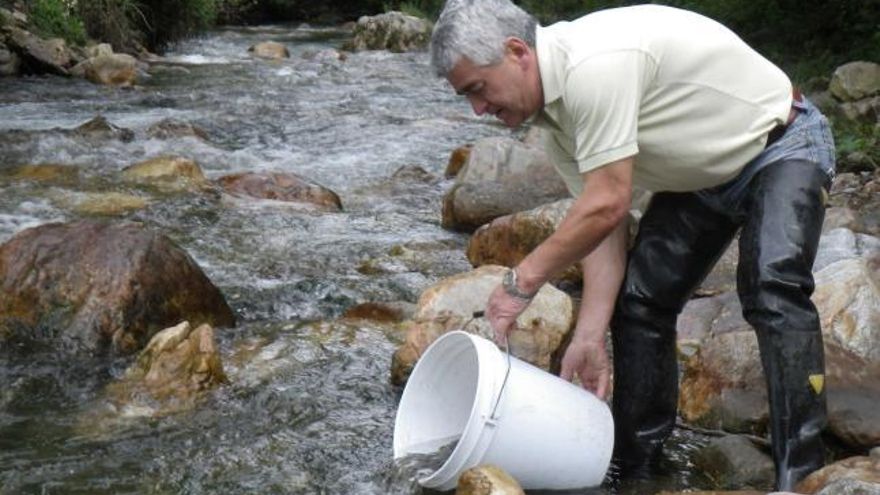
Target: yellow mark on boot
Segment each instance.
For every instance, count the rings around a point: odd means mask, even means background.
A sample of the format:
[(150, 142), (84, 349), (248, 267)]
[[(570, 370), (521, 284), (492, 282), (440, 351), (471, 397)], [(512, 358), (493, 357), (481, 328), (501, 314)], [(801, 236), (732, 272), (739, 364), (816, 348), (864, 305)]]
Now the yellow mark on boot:
[(823, 187), (822, 189), (821, 187), (822, 197), (822, 205), (823, 207), (827, 207), (830, 198), (829, 197), (829, 192)]
[(824, 386), (824, 374), (814, 374), (809, 376), (809, 382), (814, 391), (817, 395), (822, 393)]

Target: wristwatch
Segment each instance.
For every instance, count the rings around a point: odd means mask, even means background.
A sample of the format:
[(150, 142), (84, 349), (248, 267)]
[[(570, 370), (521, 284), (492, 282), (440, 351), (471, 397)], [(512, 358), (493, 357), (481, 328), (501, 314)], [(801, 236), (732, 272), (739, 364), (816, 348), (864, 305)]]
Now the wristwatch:
[(515, 269), (511, 268), (505, 274), (502, 281), (502, 286), (508, 295), (524, 300), (531, 300), (535, 296), (537, 292), (529, 294), (521, 291), (517, 285), (517, 275)]

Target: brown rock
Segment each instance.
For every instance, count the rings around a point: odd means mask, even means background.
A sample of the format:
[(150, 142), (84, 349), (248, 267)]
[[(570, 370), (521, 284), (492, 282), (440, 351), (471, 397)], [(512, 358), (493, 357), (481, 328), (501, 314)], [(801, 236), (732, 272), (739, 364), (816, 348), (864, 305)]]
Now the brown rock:
[(125, 179), (136, 182), (147, 183), (169, 191), (181, 191), (192, 190), (206, 187), (208, 183), (201, 169), (195, 161), (183, 157), (167, 156), (162, 156), (134, 164), (123, 169), (122, 174)]
[(836, 480), (848, 478), (874, 483), (880, 483), (880, 458), (874, 457), (859, 456), (848, 458), (827, 466), (809, 475), (796, 486), (797, 493), (812, 494), (819, 492), (823, 488)]
[(121, 380), (108, 386), (108, 396), (118, 407), (123, 408), (141, 401), (145, 394), (162, 405), (161, 412), (190, 408), (202, 393), (228, 381), (223, 369), (211, 325), (203, 324), (194, 329), (185, 321), (178, 325), (161, 331), (154, 336), (139, 355), (135, 363), (129, 367)]
[[(494, 334), (485, 318), (474, 317), (474, 313), (485, 309), (485, 305), (491, 291), (499, 285), (506, 268), (494, 265), (487, 265), (472, 271), (451, 276), (439, 282), (422, 293), (415, 316), (406, 326), (406, 340), (395, 353), (392, 360), (392, 382), (399, 385), (404, 383), (415, 363), (429, 345), (441, 335), (453, 330), (463, 330), (494, 340)], [(521, 359), (545, 370), (553, 370), (556, 357), (575, 322), (574, 305), (569, 296), (548, 283), (538, 293), (529, 306), (519, 317), (509, 338), (512, 354)]]
[(247, 51), (258, 57), (277, 60), (284, 58), (289, 58), (290, 54), (286, 46), (280, 43), (272, 41), (267, 41), (258, 43), (250, 47)]
[(451, 154), (444, 174), (446, 178), (452, 178), (456, 176), (466, 163), (470, 154), (472, 147), (471, 145), (466, 145), (455, 149)]
[(59, 38), (43, 39), (25, 30), (14, 27), (8, 27), (6, 41), (11, 48), (20, 55), (23, 72), (41, 74), (45, 73), (69, 76), (68, 68), (71, 64), (71, 55), (64, 41)]
[(131, 353), (137, 351), (158, 331), (183, 320), (220, 326), (235, 325), (235, 317), (219, 290), (210, 282), (198, 266), (184, 251), (163, 235), (150, 231), (139, 224), (80, 221), (66, 224), (48, 224), (21, 231), (0, 247), (0, 339), (15, 338), (57, 341), (66, 348), (99, 352)]
[(311, 182), (297, 175), (284, 173), (268, 173), (246, 172), (220, 177), (217, 182), (226, 192), (234, 195), (290, 202), (308, 203), (328, 211), (338, 211), (343, 208), (339, 196), (332, 190)]
[(82, 74), (86, 79), (96, 84), (125, 87), (134, 85), (137, 80), (136, 59), (130, 55), (117, 53), (103, 54), (87, 59), (76, 66), (70, 71), (76, 75)]
[(525, 495), (525, 492), (517, 481), (501, 468), (493, 465), (479, 465), (463, 472), (459, 478), (456, 490), (454, 495)]

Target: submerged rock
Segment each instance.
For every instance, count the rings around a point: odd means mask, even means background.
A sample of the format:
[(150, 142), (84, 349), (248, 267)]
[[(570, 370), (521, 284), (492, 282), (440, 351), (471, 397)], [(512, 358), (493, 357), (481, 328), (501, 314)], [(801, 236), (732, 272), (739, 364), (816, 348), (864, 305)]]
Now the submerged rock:
[(128, 368), (122, 378), (107, 387), (107, 397), (118, 410), (154, 410), (161, 413), (190, 409), (204, 392), (228, 382), (215, 341), (213, 328), (205, 323), (194, 329), (186, 320), (175, 326), (165, 329), (156, 334), (139, 355), (135, 363)]
[(288, 173), (270, 173), (247, 172), (220, 177), (217, 182), (228, 193), (238, 196), (246, 196), (254, 198), (311, 204), (325, 210), (334, 211), (341, 211), (342, 205), (339, 196), (331, 190), (297, 175)]
[(248, 52), (260, 58), (275, 59), (289, 58), (290, 54), (286, 46), (280, 43), (272, 41), (267, 41), (258, 43), (249, 47)]
[(203, 188), (210, 185), (198, 164), (193, 160), (181, 157), (171, 156), (161, 156), (128, 166), (122, 172), (122, 176), (127, 180), (154, 185), (163, 190), (172, 191), (185, 191)]
[(220, 326), (234, 326), (235, 317), (223, 296), (186, 252), (165, 236), (134, 223), (108, 223), (92, 221), (46, 224), (20, 232), (0, 247), (0, 341), (12, 338), (25, 342), (32, 340), (51, 342), (70, 350), (127, 354), (137, 351), (158, 331), (183, 320)]

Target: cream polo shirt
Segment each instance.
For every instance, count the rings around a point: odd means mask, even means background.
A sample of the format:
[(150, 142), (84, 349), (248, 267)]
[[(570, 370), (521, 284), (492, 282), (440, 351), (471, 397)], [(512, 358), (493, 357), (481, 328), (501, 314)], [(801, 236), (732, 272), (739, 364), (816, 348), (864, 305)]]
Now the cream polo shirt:
[(545, 104), (534, 123), (548, 129), (546, 148), (574, 196), (582, 190), (581, 174), (615, 161), (635, 155), (634, 184), (652, 191), (693, 191), (721, 184), (731, 179), (764, 148), (768, 131), (788, 118), (793, 89), (787, 76), (721, 24), (692, 12), (656, 5), (647, 5), (598, 11), (571, 22), (563, 22), (537, 29), (536, 47)]

